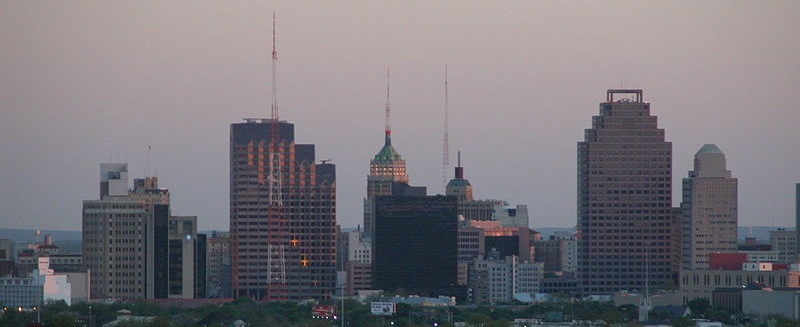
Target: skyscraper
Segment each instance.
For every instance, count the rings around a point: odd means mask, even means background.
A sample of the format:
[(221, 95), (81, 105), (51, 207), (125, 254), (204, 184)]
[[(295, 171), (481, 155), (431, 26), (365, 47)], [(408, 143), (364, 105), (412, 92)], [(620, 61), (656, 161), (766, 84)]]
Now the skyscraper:
[(234, 297), (249, 297), (260, 300), (290, 300), (329, 299), (334, 290), (336, 274), (335, 267), (336, 228), (335, 197), (335, 165), (328, 163), (315, 164), (315, 148), (313, 144), (296, 144), (294, 138), (294, 124), (270, 119), (248, 119), (243, 123), (231, 124), (230, 145), (230, 199), (231, 283)]
[(384, 195), (375, 197), (375, 235), (373, 247), (373, 282), (376, 289), (392, 291), (402, 288), (410, 293), (424, 296), (457, 295), (457, 204), (454, 196), (425, 196), (424, 190), (418, 195), (411, 193), (404, 195), (397, 191), (404, 186), (395, 185), (394, 195)]
[(387, 82), (385, 112), (385, 137), (383, 146), (370, 162), (370, 172), (367, 178), (367, 196), (364, 200), (364, 229), (367, 239), (371, 238), (374, 233), (374, 215), (372, 198), (376, 196), (392, 194), (392, 186), (397, 183), (404, 184), (409, 184), (409, 177), (406, 172), (406, 162), (391, 144), (391, 108), (389, 100), (389, 72), (387, 68)]
[(168, 298), (167, 285), (168, 275), (167, 226), (169, 218), (169, 192), (165, 189), (157, 189), (157, 178), (135, 179), (136, 187), (130, 191), (128, 187), (128, 168), (126, 163), (102, 163), (101, 167), (100, 186), (100, 198), (96, 200), (87, 200), (83, 202), (82, 226), (83, 248), (83, 263), (86, 269), (91, 272), (90, 297), (100, 299), (108, 298), (127, 299), (154, 298)]
[(198, 287), (205, 288), (205, 282), (196, 279), (195, 275), (205, 269), (203, 254), (196, 251), (204, 248), (204, 244), (198, 243), (196, 217), (176, 217), (170, 215), (170, 194), (168, 189), (158, 187), (158, 177), (136, 178), (132, 189), (128, 188), (127, 163), (102, 163), (101, 168), (100, 199), (83, 201), (82, 235), (83, 239), (83, 265), (91, 274), (90, 297), (100, 299), (108, 298), (121, 299), (162, 298), (189, 298), (204, 296), (204, 292), (198, 291)]
[(683, 179), (683, 197), (681, 205), (682, 215), (682, 256), (681, 269), (709, 269), (709, 254), (717, 252), (726, 253), (737, 252), (737, 229), (738, 225), (737, 206), (737, 179), (732, 177), (731, 171), (727, 170), (725, 154), (714, 144), (706, 144), (695, 154), (694, 165), (694, 170), (690, 171), (688, 177)]
[(796, 253), (798, 262), (800, 262), (800, 183), (796, 184), (795, 200), (795, 204), (796, 224), (795, 228), (796, 236), (796, 240), (799, 240), (796, 242), (797, 248)]
[(577, 186), (577, 209), (580, 238), (578, 244), (578, 274), (585, 294), (609, 294), (619, 290), (645, 289), (646, 284), (659, 287), (672, 283), (677, 263), (673, 258), (674, 240), (671, 191), (672, 151), (671, 142), (666, 142), (664, 130), (657, 127), (657, 117), (650, 114), (650, 103), (643, 101), (643, 90), (608, 90), (606, 102), (600, 103), (599, 115), (592, 117), (592, 129), (585, 129), (585, 140), (578, 143)]

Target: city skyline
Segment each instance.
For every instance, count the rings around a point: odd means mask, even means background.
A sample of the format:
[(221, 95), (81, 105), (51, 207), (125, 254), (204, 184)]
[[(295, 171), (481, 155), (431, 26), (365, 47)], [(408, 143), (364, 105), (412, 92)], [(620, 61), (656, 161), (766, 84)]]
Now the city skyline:
[[(800, 3), (705, 2), (698, 3), (638, 2), (593, 3), (513, 2), (504, 7), (461, 2), (297, 5), (281, 4), (154, 3), (150, 4), (77, 2), (0, 2), (0, 148), (0, 227), (80, 230), (82, 200), (96, 198), (97, 165), (106, 162), (128, 162), (132, 178), (158, 175), (161, 184), (170, 189), (176, 215), (198, 215), (199, 230), (228, 230), (228, 127), (243, 117), (266, 117), (269, 112), (271, 14), (278, 11), (278, 95), (282, 118), (298, 125), (298, 142), (318, 144), (317, 159), (332, 159), (337, 167), (337, 221), (345, 227), (361, 224), (369, 161), (382, 144), (386, 65), (392, 66), (393, 144), (405, 159), (412, 185), (428, 185), (431, 194), (444, 192), (440, 188), (445, 63), (449, 66), (450, 158), (460, 149), (476, 198), (500, 198), (529, 207), (532, 227), (575, 226), (575, 142), (580, 140), (607, 88), (642, 88), (673, 148), (673, 186), (691, 169), (695, 150), (709, 142), (725, 149), (729, 168), (739, 180), (739, 225), (794, 226), (794, 184), (800, 181), (800, 134), (794, 125), (800, 120), (800, 37), (796, 32), (800, 19)], [(673, 187), (673, 207), (679, 206), (680, 189)]]

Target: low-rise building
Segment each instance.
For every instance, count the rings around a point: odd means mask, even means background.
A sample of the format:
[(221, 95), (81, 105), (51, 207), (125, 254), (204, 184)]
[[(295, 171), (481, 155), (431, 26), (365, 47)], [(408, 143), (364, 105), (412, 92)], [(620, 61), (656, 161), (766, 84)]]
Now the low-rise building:
[(742, 291), (742, 312), (749, 316), (763, 319), (771, 315), (780, 315), (792, 320), (796, 320), (800, 319), (800, 289), (796, 288), (766, 288), (758, 290), (746, 290)]
[(8, 277), (0, 278), (0, 303), (8, 307), (27, 308), (41, 307), (47, 301), (51, 300), (55, 301), (64, 300), (68, 306), (72, 303), (71, 286), (65, 275), (55, 274), (53, 270), (49, 268), (49, 257), (40, 257), (38, 260), (38, 267), (33, 272), (31, 277)]

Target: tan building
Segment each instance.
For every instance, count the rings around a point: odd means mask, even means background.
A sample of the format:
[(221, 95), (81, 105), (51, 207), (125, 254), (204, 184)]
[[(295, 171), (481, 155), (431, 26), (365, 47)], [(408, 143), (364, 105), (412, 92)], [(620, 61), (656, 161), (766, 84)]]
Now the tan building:
[(673, 258), (676, 244), (672, 210), (672, 143), (665, 141), (665, 131), (657, 126), (657, 117), (650, 113), (650, 103), (643, 101), (643, 90), (626, 90), (607, 90), (607, 100), (599, 105), (599, 115), (592, 117), (592, 128), (585, 130), (584, 140), (578, 143), (577, 185), (578, 241), (578, 277), (586, 294), (611, 294), (620, 290), (644, 290), (648, 281), (652, 289), (672, 286), (677, 263)]
[(213, 232), (207, 240), (207, 262), (208, 296), (214, 298), (224, 298), (231, 297), (230, 272), (230, 236), (229, 232)]
[[(742, 287), (754, 283), (760, 283), (768, 287), (785, 287), (789, 286), (789, 270), (681, 270), (679, 280), (681, 294), (683, 303), (687, 303), (692, 300), (700, 298), (711, 301), (713, 300), (712, 292), (718, 288)], [(712, 301), (711, 306), (716, 304)]]
[(709, 253), (731, 253), (736, 252), (737, 248), (738, 207), (737, 202), (737, 179), (732, 177), (731, 171), (726, 169), (726, 160), (725, 155), (715, 144), (706, 144), (695, 154), (694, 165), (694, 170), (689, 172), (689, 177), (683, 179), (683, 197), (681, 205), (682, 219), (682, 260), (681, 265), (682, 269), (709, 269)]
[(797, 245), (796, 235), (795, 231), (781, 228), (769, 232), (771, 249), (778, 254), (777, 262), (787, 264), (796, 263), (797, 261), (796, 249)]

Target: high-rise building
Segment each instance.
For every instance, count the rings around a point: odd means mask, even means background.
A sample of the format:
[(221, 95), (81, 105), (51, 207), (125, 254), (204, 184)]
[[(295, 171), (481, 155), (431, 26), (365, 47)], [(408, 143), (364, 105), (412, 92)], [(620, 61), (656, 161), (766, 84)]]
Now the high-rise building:
[[(795, 202), (796, 206), (795, 211), (796, 216), (795, 237), (796, 240), (800, 240), (800, 183), (796, 183), (796, 194), (795, 192), (796, 197)], [(800, 241), (796, 241), (796, 258), (800, 263)]]
[(146, 298), (146, 293), (147, 243), (145, 238), (147, 234), (146, 223), (149, 211), (144, 203), (131, 199), (128, 195), (127, 163), (103, 163), (100, 167), (100, 200), (84, 200), (82, 217), (83, 263), (91, 275), (90, 298), (99, 299), (107, 298), (130, 299)]
[(326, 162), (315, 164), (315, 148), (313, 144), (295, 144), (294, 124), (270, 119), (247, 119), (244, 123), (231, 124), (230, 143), (230, 218), (232, 285), (234, 297), (249, 297), (261, 300), (292, 300), (329, 299), (334, 290), (336, 278), (336, 220), (335, 165)]
[(724, 154), (715, 144), (706, 144), (695, 154), (694, 165), (694, 170), (690, 171), (688, 177), (683, 179), (683, 197), (681, 205), (682, 217), (681, 247), (682, 258), (681, 269), (709, 269), (709, 253), (731, 253), (737, 251), (737, 230), (738, 226), (737, 205), (737, 179), (732, 177), (731, 171), (726, 169), (726, 159)]
[(374, 211), (372, 199), (376, 196), (389, 195), (393, 194), (392, 187), (395, 185), (407, 185), (409, 182), (409, 177), (406, 172), (406, 162), (396, 150), (393, 146), (391, 140), (391, 126), (390, 122), (391, 112), (389, 97), (388, 70), (387, 71), (387, 89), (385, 111), (385, 130), (384, 145), (370, 162), (370, 172), (367, 178), (367, 196), (364, 200), (364, 236), (369, 240), (374, 234)]
[(450, 196), (401, 195), (387, 196), (375, 196), (375, 234), (373, 246), (373, 274), (372, 279), (374, 288), (392, 291), (403, 289), (410, 293), (424, 296), (457, 295), (457, 225), (458, 221), (456, 199)]
[(791, 264), (796, 263), (796, 255), (797, 241), (795, 231), (782, 228), (777, 228), (779, 229), (769, 231), (770, 243), (772, 251), (777, 252), (778, 257), (777, 262), (785, 264)]
[(509, 303), (521, 296), (529, 299), (534, 297), (534, 293), (539, 293), (541, 280), (544, 276), (544, 264), (540, 262), (530, 262), (515, 256), (508, 256), (502, 257), (490, 256), (478, 258), (470, 267), (469, 284), (471, 291), (472, 302), (476, 304), (488, 304)]
[[(93, 299), (190, 298), (204, 295), (195, 291), (195, 274), (204, 260), (197, 260), (196, 217), (191, 217), (194, 232), (183, 233), (186, 223), (181, 223), (180, 235), (172, 235), (172, 228), (186, 217), (171, 217), (170, 212), (170, 195), (167, 189), (158, 187), (157, 177), (149, 177), (134, 180), (134, 188), (128, 189), (127, 164), (114, 163), (110, 164), (102, 163), (101, 168), (100, 199), (83, 201), (83, 256), (82, 261), (84, 268), (90, 272), (90, 292)], [(171, 239), (180, 238), (180, 246), (175, 246)]]
[(229, 232), (216, 232), (215, 230), (207, 240), (207, 255), (206, 259), (207, 269), (207, 289), (208, 297), (217, 298), (231, 298), (231, 292), (230, 278), (231, 274), (230, 251), (230, 236)]
[(642, 99), (642, 90), (608, 90), (606, 102), (600, 103), (599, 114), (592, 118), (592, 129), (585, 129), (585, 140), (578, 143), (577, 205), (579, 238), (578, 247), (578, 276), (582, 283), (583, 292), (587, 294), (610, 294), (619, 290), (645, 289), (647, 281), (655, 288), (673, 285), (677, 262), (672, 259), (676, 235), (673, 226), (671, 190), (672, 170), (672, 144), (666, 141), (664, 130), (657, 127), (657, 117), (650, 114), (650, 104)]

